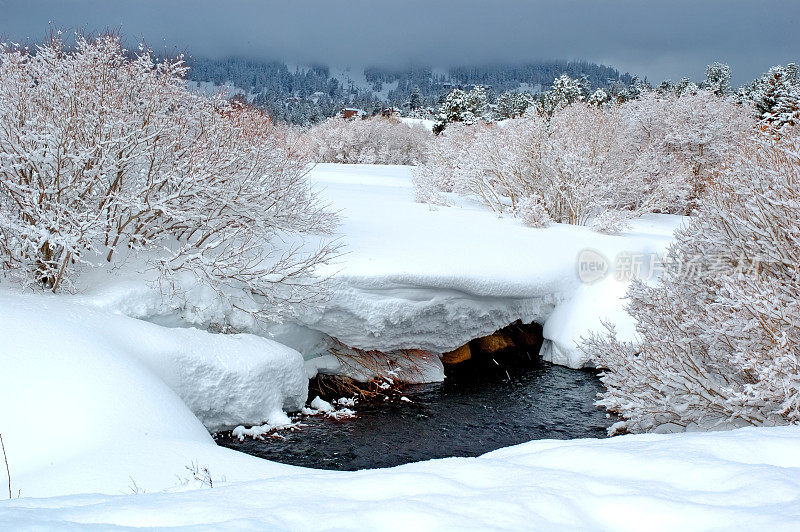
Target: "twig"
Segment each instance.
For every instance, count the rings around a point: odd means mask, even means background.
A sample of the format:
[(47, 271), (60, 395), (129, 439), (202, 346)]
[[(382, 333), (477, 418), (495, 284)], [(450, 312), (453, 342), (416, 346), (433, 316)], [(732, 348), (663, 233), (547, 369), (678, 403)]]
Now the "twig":
[(7, 474), (8, 480), (8, 495), (9, 499), (12, 499), (12, 494), (11, 481), (10, 470), (4, 443), (2, 438), (2, 434), (0, 434), (0, 447), (2, 447)]

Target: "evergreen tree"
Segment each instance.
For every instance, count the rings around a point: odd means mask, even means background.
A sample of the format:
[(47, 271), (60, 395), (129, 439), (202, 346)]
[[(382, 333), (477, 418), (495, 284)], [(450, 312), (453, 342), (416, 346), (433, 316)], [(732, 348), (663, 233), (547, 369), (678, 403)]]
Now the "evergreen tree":
[(500, 118), (513, 118), (522, 116), (525, 112), (534, 102), (534, 96), (527, 92), (506, 92), (497, 97), (497, 113)]
[(706, 71), (706, 80), (702, 87), (718, 96), (725, 96), (731, 92), (731, 87), (730, 83), (731, 77), (731, 73), (729, 65), (715, 61), (712, 65), (708, 65)]
[(410, 109), (414, 110), (419, 109), (422, 105), (422, 96), (419, 87), (415, 86), (411, 94), (409, 99)]
[(584, 90), (580, 80), (571, 77), (566, 74), (563, 74), (554, 80), (552, 87), (542, 98), (542, 103), (544, 110), (548, 115), (552, 115), (558, 109), (566, 106), (578, 101), (584, 101), (585, 97)]
[(798, 80), (798, 68), (796, 64), (791, 63), (785, 67), (781, 66), (773, 67), (759, 79), (743, 90), (742, 99), (749, 100), (753, 104), (758, 118), (776, 129), (780, 129), (787, 125), (792, 125), (800, 122), (800, 80)]

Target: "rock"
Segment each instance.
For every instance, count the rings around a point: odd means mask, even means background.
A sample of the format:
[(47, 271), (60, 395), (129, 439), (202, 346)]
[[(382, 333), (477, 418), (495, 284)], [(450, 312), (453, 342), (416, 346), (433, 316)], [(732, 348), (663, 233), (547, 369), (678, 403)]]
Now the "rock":
[(441, 360), (443, 364), (450, 365), (457, 364), (465, 361), (471, 359), (472, 355), (470, 346), (469, 344), (465, 344), (454, 350), (441, 355)]
[(509, 328), (514, 344), (519, 347), (534, 347), (538, 350), (541, 345), (542, 341), (541, 327), (534, 325), (513, 325)]
[(487, 354), (491, 354), (505, 349), (514, 347), (516, 345), (506, 330), (502, 330), (487, 336), (476, 339), (471, 342), (476, 350)]

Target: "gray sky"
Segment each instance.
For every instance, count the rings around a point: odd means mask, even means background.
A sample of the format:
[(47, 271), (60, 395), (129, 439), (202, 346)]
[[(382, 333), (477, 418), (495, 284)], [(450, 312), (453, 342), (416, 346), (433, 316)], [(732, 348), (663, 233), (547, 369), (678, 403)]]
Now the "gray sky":
[(0, 0), (0, 36), (6, 39), (39, 41), (48, 31), (48, 23), (65, 30), (80, 29), (91, 32), (108, 28), (121, 30), (128, 39), (145, 39), (152, 48), (165, 46), (195, 55), (215, 57), (237, 55), (299, 63), (314, 62), (344, 66), (427, 64), (440, 67), (496, 61), (512, 63), (550, 59), (588, 59), (647, 76), (652, 82), (688, 75), (702, 80), (706, 64), (718, 59), (731, 64), (736, 85), (751, 79), (773, 65), (800, 60), (800, 0), (413, 0), (226, 0)]

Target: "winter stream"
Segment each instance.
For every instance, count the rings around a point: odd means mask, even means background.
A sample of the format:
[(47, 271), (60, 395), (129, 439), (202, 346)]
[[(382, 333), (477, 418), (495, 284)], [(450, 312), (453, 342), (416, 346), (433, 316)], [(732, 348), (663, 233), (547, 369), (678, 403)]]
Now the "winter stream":
[(314, 468), (344, 470), (386, 467), (435, 458), (477, 456), (496, 449), (536, 439), (566, 439), (605, 436), (605, 429), (614, 422), (592, 404), (602, 385), (593, 372), (570, 369), (537, 361), (524, 366), (496, 373), (473, 372), (451, 375), (442, 383), (409, 386), (402, 391), (402, 399), (358, 403), (354, 408), (356, 418), (339, 420), (322, 417), (304, 418), (302, 430), (281, 432), (279, 436), (262, 441), (250, 439), (240, 442), (226, 434), (218, 435), (217, 442), (221, 445), (273, 461)]

